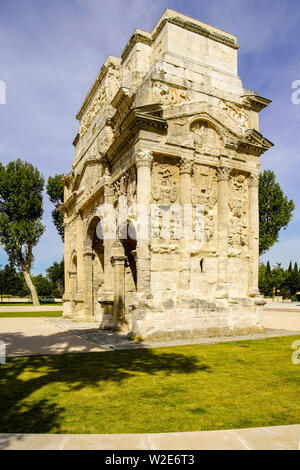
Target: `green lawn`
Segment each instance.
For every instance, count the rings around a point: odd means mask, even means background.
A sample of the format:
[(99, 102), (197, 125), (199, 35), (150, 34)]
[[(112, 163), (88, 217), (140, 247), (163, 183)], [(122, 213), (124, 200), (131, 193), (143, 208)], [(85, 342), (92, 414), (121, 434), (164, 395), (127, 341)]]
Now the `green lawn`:
[(0, 433), (124, 433), (171, 432), (224, 429), (293, 424), (300, 422), (300, 365), (294, 365), (291, 361), (292, 350), (291, 345), (298, 337), (273, 338), (260, 341), (231, 342), (214, 345), (199, 345), (84, 354), (10, 358), (6, 365), (0, 365)]
[(63, 312), (61, 311), (44, 311), (40, 312), (36, 311), (34, 312), (0, 312), (0, 319), (3, 318), (12, 318), (17, 317), (15, 318), (35, 317), (61, 317)]

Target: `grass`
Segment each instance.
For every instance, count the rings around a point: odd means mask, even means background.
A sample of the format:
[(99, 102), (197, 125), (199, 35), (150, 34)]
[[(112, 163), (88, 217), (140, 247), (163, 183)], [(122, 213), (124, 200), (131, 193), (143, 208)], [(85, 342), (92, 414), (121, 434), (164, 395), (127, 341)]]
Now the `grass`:
[(0, 365), (0, 433), (132, 433), (197, 431), (294, 424), (300, 422), (300, 365), (294, 365), (291, 360), (292, 351), (291, 344), (300, 336), (275, 338), (258, 341), (231, 342), (214, 345), (196, 345), (162, 348), (116, 351), (99, 353), (9, 358), (6, 365)]
[(36, 312), (0, 312), (0, 319), (3, 318), (16, 318), (35, 317), (61, 317), (63, 312), (61, 311), (44, 311), (40, 312), (34, 311)]

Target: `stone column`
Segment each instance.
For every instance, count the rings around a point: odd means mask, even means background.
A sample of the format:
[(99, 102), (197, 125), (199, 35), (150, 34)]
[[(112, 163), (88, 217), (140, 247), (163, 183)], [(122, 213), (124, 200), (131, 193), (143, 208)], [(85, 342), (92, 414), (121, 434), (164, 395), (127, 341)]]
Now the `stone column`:
[(70, 261), (70, 227), (67, 221), (65, 221), (64, 224), (64, 264), (65, 270), (64, 268), (65, 286), (65, 297), (69, 296), (70, 292), (70, 281), (69, 277)]
[(217, 293), (216, 298), (224, 299), (228, 298), (227, 274), (228, 260), (228, 246), (229, 224), (229, 179), (231, 171), (230, 167), (220, 166), (217, 170), (218, 200), (218, 232), (217, 236), (218, 242), (218, 274)]
[(151, 231), (150, 222), (151, 187), (151, 169), (153, 157), (151, 152), (141, 151), (136, 154), (137, 182), (137, 201), (139, 213), (139, 216), (143, 218), (146, 224), (148, 224), (147, 233), (141, 236), (138, 234), (136, 254), (137, 254), (137, 292), (150, 292), (150, 270), (151, 266), (150, 257), (150, 235)]
[(114, 270), (114, 277), (115, 281), (114, 292), (114, 309), (115, 315), (114, 322), (116, 326), (119, 321), (125, 321), (125, 264), (126, 256), (112, 256), (111, 260)]
[(80, 212), (76, 212), (76, 240), (77, 262), (77, 289), (79, 296), (83, 296), (84, 281), (83, 258), (83, 223), (82, 218)]
[(187, 234), (191, 232), (192, 227), (190, 227), (192, 219), (189, 224), (188, 217), (189, 211), (192, 211), (192, 198), (191, 181), (192, 163), (189, 159), (183, 158), (180, 163), (180, 186), (179, 199), (183, 223), (182, 224), (182, 237), (180, 241), (181, 249), (181, 253), (179, 286), (180, 289), (186, 290), (190, 290), (191, 267), (191, 263), (189, 245), (190, 240), (186, 238)]
[(63, 298), (63, 316), (68, 317), (72, 315), (71, 296), (71, 286), (69, 270), (70, 268), (70, 227), (65, 215), (64, 228), (64, 270), (65, 288)]
[[(114, 241), (112, 237), (109, 233), (108, 236), (106, 235), (103, 242), (104, 246), (104, 288), (105, 292), (112, 292), (114, 288), (113, 275), (113, 268), (111, 263), (112, 249), (113, 243)], [(110, 182), (110, 177), (108, 173), (105, 178), (104, 193), (104, 204), (113, 207), (114, 199), (114, 189)]]
[(252, 173), (249, 178), (249, 294), (254, 297), (259, 295), (258, 281), (259, 261), (259, 203), (258, 196), (259, 178), (259, 174)]
[(92, 251), (86, 251), (83, 253), (84, 275), (84, 281), (85, 285), (84, 292), (84, 311), (86, 319), (93, 316), (93, 286), (93, 261), (94, 255)]
[(70, 284), (70, 293), (71, 307), (71, 311), (74, 316), (76, 309), (76, 304), (75, 299), (77, 291), (77, 271), (71, 271), (71, 270), (67, 273), (69, 274)]

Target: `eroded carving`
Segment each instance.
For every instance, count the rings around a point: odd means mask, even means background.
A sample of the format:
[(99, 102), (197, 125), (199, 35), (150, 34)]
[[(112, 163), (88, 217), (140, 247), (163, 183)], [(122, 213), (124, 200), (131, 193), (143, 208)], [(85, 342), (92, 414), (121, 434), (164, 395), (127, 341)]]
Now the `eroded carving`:
[(162, 160), (153, 162), (152, 179), (152, 196), (154, 201), (159, 203), (169, 205), (173, 203), (177, 200), (178, 194), (178, 188), (179, 170), (178, 165), (171, 164), (167, 161)]
[(194, 136), (194, 143), (195, 147), (199, 149), (200, 152), (206, 154), (219, 155), (220, 151), (222, 147), (222, 139), (219, 133), (214, 125), (209, 121), (202, 119), (198, 119), (192, 123), (190, 129)]

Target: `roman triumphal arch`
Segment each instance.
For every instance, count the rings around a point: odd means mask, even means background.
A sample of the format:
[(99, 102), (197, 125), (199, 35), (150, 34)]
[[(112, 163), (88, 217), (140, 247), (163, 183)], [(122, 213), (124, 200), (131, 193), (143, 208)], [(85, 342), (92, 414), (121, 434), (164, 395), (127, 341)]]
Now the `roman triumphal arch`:
[(151, 33), (136, 29), (126, 46), (120, 58), (108, 56), (78, 113), (79, 131), (74, 141), (75, 155), (71, 170), (63, 179), (65, 198), (62, 208), (65, 219), (65, 277), (64, 316), (78, 320), (96, 320), (103, 329), (114, 328), (145, 338), (227, 335), (262, 331), (262, 306), (264, 302), (258, 291), (259, 236), (258, 217), (258, 186), (261, 155), (273, 145), (259, 133), (259, 112), (271, 102), (243, 86), (237, 72), (237, 37), (171, 10), (166, 10)]

